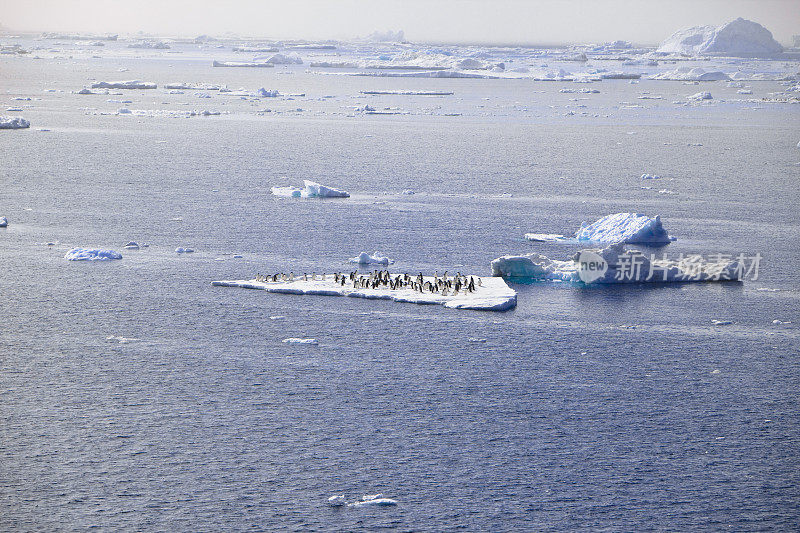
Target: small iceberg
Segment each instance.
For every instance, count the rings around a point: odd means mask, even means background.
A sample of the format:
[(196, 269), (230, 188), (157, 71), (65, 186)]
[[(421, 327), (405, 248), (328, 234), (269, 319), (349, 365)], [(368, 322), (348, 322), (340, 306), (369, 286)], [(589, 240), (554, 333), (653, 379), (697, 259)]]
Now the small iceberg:
[(344, 495), (342, 494), (340, 495), (336, 495), (329, 497), (327, 501), (329, 506), (336, 507), (341, 507), (347, 504)]
[(617, 213), (602, 218), (590, 225), (581, 227), (574, 237), (579, 241), (598, 243), (616, 243), (664, 245), (677, 239), (669, 236), (664, 228), (658, 215), (652, 218), (645, 215), (634, 213)]
[(504, 256), (491, 261), (492, 276), (592, 284), (686, 282), (741, 281), (743, 271), (738, 261), (705, 261), (699, 256), (690, 256), (678, 260), (656, 259), (652, 256), (648, 257), (638, 250), (625, 250), (623, 243), (617, 243), (606, 248), (582, 250), (568, 260), (555, 260), (537, 253), (515, 256)]
[(382, 507), (397, 506), (398, 504), (397, 500), (383, 497), (383, 494), (376, 494), (374, 495), (364, 495), (360, 501), (346, 504), (349, 507), (356, 507), (373, 506)]
[(349, 193), (345, 191), (331, 187), (325, 186), (309, 180), (304, 180), (304, 187), (302, 188), (287, 186), (281, 187), (277, 186), (271, 188), (272, 194), (276, 196), (310, 198), (345, 198), (350, 197)]
[(64, 259), (72, 261), (96, 261), (115, 260), (122, 259), (122, 255), (118, 252), (113, 250), (94, 249), (86, 248), (73, 248), (65, 254)]
[(694, 94), (687, 97), (688, 100), (698, 101), (709, 100), (713, 99), (711, 93), (707, 91), (702, 91), (704, 92), (699, 92)]
[(190, 248), (179, 247), (175, 249), (175, 252), (179, 254), (189, 253), (193, 253), (194, 251), (194, 249)]
[(392, 259), (382, 256), (376, 251), (371, 255), (366, 252), (362, 252), (356, 257), (348, 259), (349, 263), (363, 265), (368, 265), (372, 264), (388, 266), (390, 264), (395, 263)]
[(0, 228), (4, 228), (8, 226), (8, 221), (7, 217), (3, 216), (1, 217), (0, 218)]
[(134, 241), (130, 241), (124, 245), (124, 248), (127, 249), (136, 250), (140, 249), (140, 247), (138, 243)]
[(0, 129), (24, 129), (30, 127), (30, 122), (22, 117), (14, 116), (0, 116)]

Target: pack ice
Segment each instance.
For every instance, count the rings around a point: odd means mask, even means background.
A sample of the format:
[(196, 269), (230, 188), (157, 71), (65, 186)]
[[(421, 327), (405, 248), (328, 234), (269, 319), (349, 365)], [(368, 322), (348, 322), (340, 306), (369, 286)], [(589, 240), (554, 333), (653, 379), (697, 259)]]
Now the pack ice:
[(65, 254), (64, 258), (71, 261), (100, 261), (122, 259), (122, 255), (117, 251), (108, 249), (78, 248), (73, 248)]
[(783, 52), (783, 48), (773, 37), (771, 32), (758, 23), (741, 18), (737, 18), (718, 27), (710, 26), (697, 26), (677, 31), (665, 40), (655, 52), (666, 54), (680, 54), (693, 56), (708, 55), (744, 57), (767, 57), (779, 55)]
[[(699, 256), (691, 256), (677, 260), (663, 259), (655, 259), (645, 256), (640, 250), (625, 250), (624, 244), (618, 243), (602, 249), (590, 250), (603, 258), (608, 267), (604, 274), (590, 283), (608, 284), (623, 283), (739, 281), (741, 272), (739, 263), (735, 261), (705, 261)], [(582, 283), (577, 262), (580, 252), (568, 260), (554, 260), (537, 253), (514, 256), (503, 256), (492, 261), (491, 266), (493, 276)]]
[(311, 198), (345, 198), (350, 197), (349, 193), (345, 191), (331, 187), (325, 186), (309, 180), (304, 180), (304, 188), (288, 186), (276, 186), (271, 188), (272, 194), (276, 196)]

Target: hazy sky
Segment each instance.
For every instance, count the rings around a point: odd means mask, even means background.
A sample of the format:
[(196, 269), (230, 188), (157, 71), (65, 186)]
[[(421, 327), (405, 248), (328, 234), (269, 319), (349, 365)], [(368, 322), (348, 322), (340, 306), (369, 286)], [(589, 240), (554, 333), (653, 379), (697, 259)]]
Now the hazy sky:
[(622, 39), (642, 44), (658, 43), (678, 28), (702, 24), (718, 24), (740, 16), (761, 23), (786, 45), (794, 34), (800, 34), (800, 0), (407, 0), (286, 0), (282, 1), (262, 0), (0, 0), (0, 24), (13, 30), (133, 33), (139, 31), (158, 34), (189, 36), (230, 32), (258, 37), (340, 39), (362, 36), (377, 30), (403, 30), (410, 41), (531, 43), (594, 42)]

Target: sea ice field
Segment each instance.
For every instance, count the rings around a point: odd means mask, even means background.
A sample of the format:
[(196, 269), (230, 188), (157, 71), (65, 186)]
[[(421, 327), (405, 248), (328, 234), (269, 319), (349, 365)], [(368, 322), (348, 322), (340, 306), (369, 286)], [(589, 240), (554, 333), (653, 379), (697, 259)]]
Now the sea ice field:
[[(795, 530), (800, 520), (800, 114), (799, 55), (789, 49), (780, 55), (759, 40), (760, 57), (731, 57), (743, 24), (729, 31), (693, 30), (656, 47), (640, 48), (624, 42), (555, 48), (425, 45), (406, 42), (321, 42), (85, 35), (0, 35), (0, 252), (0, 530), (279, 531), (640, 531)], [(566, 280), (491, 277), (494, 258), (535, 254), (562, 261), (595, 244), (565, 237), (617, 213), (641, 214), (644, 226), (619, 227), (614, 235), (659, 235), (657, 248), (638, 242), (626, 247), (673, 260), (690, 255), (759, 256), (759, 268), (740, 282), (585, 284)], [(515, 292), (516, 306), (500, 313), (372, 299), (273, 293), (216, 286), (212, 281), (253, 279), (258, 273), (291, 272), (295, 275), (377, 270), (425, 275), (462, 272)]]

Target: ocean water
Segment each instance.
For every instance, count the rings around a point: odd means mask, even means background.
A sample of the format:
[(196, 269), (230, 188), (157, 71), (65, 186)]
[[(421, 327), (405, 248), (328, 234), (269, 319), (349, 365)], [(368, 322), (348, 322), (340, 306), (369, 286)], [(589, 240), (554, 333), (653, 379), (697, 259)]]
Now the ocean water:
[[(271, 69), (214, 69), (203, 59), (157, 56), (96, 59), (82, 57), (0, 58), (0, 105), (24, 105), (31, 129), (0, 132), (0, 215), (10, 219), (0, 244), (0, 530), (306, 530), (311, 531), (792, 530), (800, 521), (800, 277), (799, 106), (745, 101), (721, 81), (697, 87), (658, 80), (594, 82), (600, 94), (560, 94), (563, 83), (524, 80), (394, 79), (315, 74), (302, 66)], [(548, 283), (516, 284), (518, 308), (503, 314), (344, 298), (282, 295), (211, 286), (214, 279), (242, 279), (261, 273), (347, 270), (346, 258), (375, 249), (396, 259), (395, 272), (463, 271), (488, 276), (493, 257), (533, 252), (566, 259), (578, 249), (573, 245), (524, 241), (525, 232), (571, 233), (584, 223), (619, 210), (658, 214), (677, 241), (653, 253), (762, 254), (758, 279), (742, 283), (593, 287)], [(305, 96), (254, 101), (214, 94), (208, 99), (156, 90), (104, 96), (71, 94), (96, 78), (210, 82), (254, 90), (262, 86)], [(301, 184), (307, 178), (351, 191), (351, 199), (318, 201), (272, 197), (270, 186)], [(102, 115), (120, 109), (218, 109), (221, 116), (182, 118)], [(74, 245), (120, 249), (122, 261), (75, 263), (62, 258)], [(395, 508), (331, 508), (327, 497), (344, 493), (349, 502), (377, 492), (399, 501)], [(455, 95), (435, 98), (359, 95), (373, 89), (450, 90)], [(408, 115), (367, 116), (352, 112), (366, 103), (409, 111)], [(716, 100), (706, 106), (679, 106), (671, 102), (708, 89)], [(777, 82), (750, 82), (756, 98), (781, 88)], [(319, 345), (284, 344), (287, 337), (315, 337)], [(151, 245), (136, 252), (121, 249), (129, 239)], [(643, 172), (664, 176), (658, 183), (639, 180)], [(637, 100), (645, 92), (664, 96), (663, 100)], [(195, 254), (177, 255), (177, 246), (195, 248)]]

